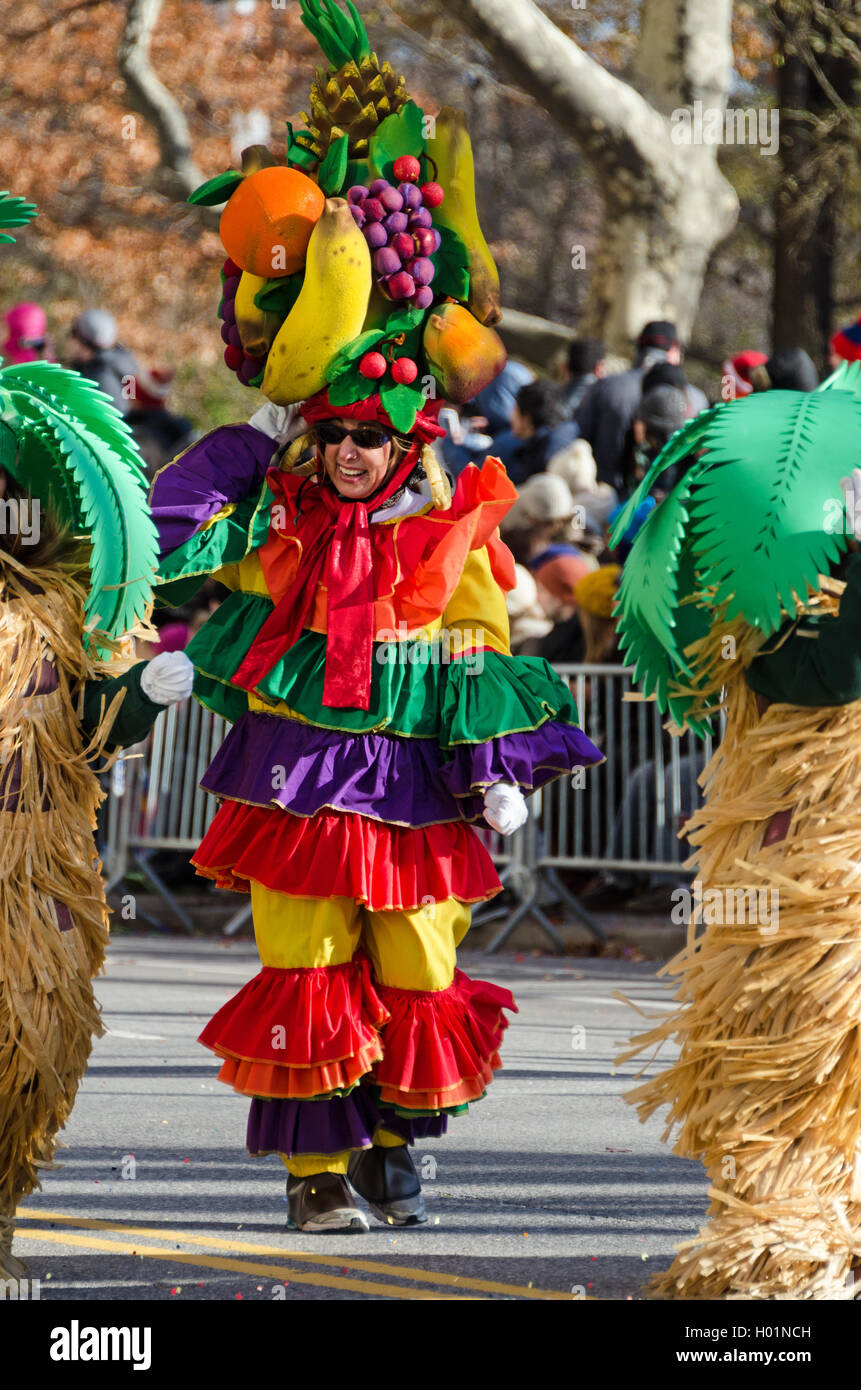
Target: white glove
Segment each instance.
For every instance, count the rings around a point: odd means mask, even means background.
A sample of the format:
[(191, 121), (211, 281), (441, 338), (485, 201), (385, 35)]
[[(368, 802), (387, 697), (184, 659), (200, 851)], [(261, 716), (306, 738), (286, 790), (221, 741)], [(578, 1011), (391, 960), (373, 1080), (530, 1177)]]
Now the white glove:
[(484, 793), (484, 818), (493, 829), (505, 836), (512, 834), (524, 824), (529, 816), (525, 800), (519, 788), (511, 784), (501, 782), (490, 786)]
[(194, 675), (194, 666), (183, 651), (161, 653), (146, 663), (141, 674), (140, 681), (141, 689), (155, 703), (166, 705), (184, 700), (191, 695)]
[(840, 481), (844, 496), (846, 512), (845, 532), (853, 534), (856, 540), (861, 540), (861, 468), (854, 468), (850, 477), (844, 477)]
[(280, 445), (290, 442), (307, 431), (307, 426), (299, 413), (299, 405), (293, 404), (286, 407), (278, 406), (267, 400), (265, 404), (254, 413), (247, 423), (268, 436)]

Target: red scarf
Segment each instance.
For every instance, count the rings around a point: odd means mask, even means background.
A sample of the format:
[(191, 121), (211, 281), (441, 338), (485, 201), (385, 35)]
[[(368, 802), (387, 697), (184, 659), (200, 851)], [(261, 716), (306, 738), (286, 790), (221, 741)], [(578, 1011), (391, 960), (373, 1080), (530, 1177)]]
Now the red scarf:
[[(302, 493), (303, 511), (297, 519), (302, 547), (297, 574), (261, 629), (233, 678), (231, 683), (252, 692), (309, 625), (320, 581), (327, 585), (327, 634), (323, 703), (324, 707), (369, 709), (370, 701), (374, 631), (374, 598), (369, 515), (395, 494), (416, 466), (421, 446), (415, 443), (381, 492), (368, 499), (344, 502), (327, 480), (309, 485)], [(282, 491), (275, 481), (272, 491)]]

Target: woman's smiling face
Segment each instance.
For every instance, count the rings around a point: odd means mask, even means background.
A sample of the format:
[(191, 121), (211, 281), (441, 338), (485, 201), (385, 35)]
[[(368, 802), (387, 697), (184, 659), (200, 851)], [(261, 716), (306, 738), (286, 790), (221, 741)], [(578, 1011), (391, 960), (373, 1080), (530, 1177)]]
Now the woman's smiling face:
[[(320, 448), (326, 474), (338, 493), (345, 498), (359, 500), (373, 494), (386, 482), (394, 467), (394, 445), (389, 437), (378, 447), (363, 447), (355, 442), (352, 434), (348, 432), (339, 443), (329, 444), (321, 441)], [(324, 423), (337, 425), (346, 431), (354, 429), (359, 433), (368, 428), (367, 423), (348, 418), (339, 418)]]

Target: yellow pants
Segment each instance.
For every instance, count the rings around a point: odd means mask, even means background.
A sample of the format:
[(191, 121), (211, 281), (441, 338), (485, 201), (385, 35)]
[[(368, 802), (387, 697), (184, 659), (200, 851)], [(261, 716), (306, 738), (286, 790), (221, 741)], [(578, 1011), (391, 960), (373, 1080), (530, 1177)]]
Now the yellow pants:
[[(372, 911), (350, 898), (317, 899), (294, 897), (273, 891), (251, 881), (251, 895), (256, 942), (262, 965), (284, 969), (329, 967), (349, 962), (360, 948), (368, 955), (376, 981), (382, 985), (405, 990), (433, 991), (447, 989), (453, 981), (457, 948), (469, 928), (471, 909), (453, 898), (405, 911)], [(333, 1155), (305, 1155), (283, 1160), (290, 1173), (300, 1177), (323, 1171), (346, 1173), (349, 1152)], [(393, 1145), (404, 1142), (381, 1128), (374, 1136), (374, 1144)]]

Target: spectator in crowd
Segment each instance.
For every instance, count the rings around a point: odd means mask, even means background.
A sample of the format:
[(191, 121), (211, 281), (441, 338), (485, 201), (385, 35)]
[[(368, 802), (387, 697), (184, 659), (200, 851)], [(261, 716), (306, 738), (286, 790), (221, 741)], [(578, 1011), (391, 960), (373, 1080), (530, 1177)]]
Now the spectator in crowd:
[(579, 531), (571, 531), (575, 510), (569, 487), (561, 478), (546, 473), (532, 476), (520, 489), (518, 500), (503, 523), (502, 534), (518, 562), (528, 568), (536, 582), (543, 611), (556, 622), (567, 619), (574, 611), (574, 591), (580, 579), (597, 567), (597, 559), (574, 543)]
[[(675, 325), (667, 320), (647, 323), (638, 338), (634, 364), (628, 371), (596, 381), (586, 392), (577, 410), (575, 418), (581, 435), (590, 442), (595, 456), (599, 481), (615, 485), (623, 470), (627, 433), (633, 421), (641, 398), (643, 379), (649, 369), (658, 362), (680, 363), (682, 349)], [(709, 405), (705, 396), (697, 387), (689, 386), (686, 392), (685, 410), (691, 409), (696, 413)]]
[(494, 442), (491, 434), (483, 432), (489, 427), (486, 418), (477, 413), (472, 413), (476, 405), (474, 401), (459, 409), (449, 406), (440, 411), (439, 424), (447, 433), (436, 445), (450, 476), (456, 479), (468, 464), (474, 463), (479, 467), (490, 452), (494, 452)]
[[(645, 475), (651, 464), (675, 432), (687, 421), (687, 399), (677, 386), (656, 385), (643, 395), (637, 407), (631, 425), (626, 433), (621, 473), (617, 481), (621, 492), (627, 496)], [(665, 492), (675, 483), (679, 469), (675, 469), (670, 473), (661, 477), (661, 488)]]
[(553, 455), (577, 437), (578, 427), (565, 417), (565, 405), (559, 389), (554, 383), (546, 380), (537, 380), (519, 388), (512, 416), (510, 429), (494, 437), (493, 453), (499, 456), (505, 465), (511, 479), (518, 487), (534, 474), (542, 472)]
[(802, 348), (779, 350), (772, 355), (763, 366), (756, 367), (751, 372), (751, 380), (755, 390), (760, 391), (772, 389), (811, 392), (815, 390), (819, 383), (818, 373), (808, 353)]
[(509, 359), (502, 371), (490, 384), (481, 390), (467, 408), (473, 415), (484, 417), (488, 432), (494, 436), (509, 429), (517, 394), (521, 387), (535, 381), (534, 373), (522, 363)]
[(512, 653), (518, 655), (538, 655), (541, 639), (553, 630), (553, 621), (546, 614), (540, 602), (535, 579), (526, 567), (517, 563), (515, 567), (516, 585), (506, 596), (506, 603), (510, 624), (510, 641)]
[(861, 316), (854, 322), (839, 330), (831, 338), (829, 364), (832, 370), (836, 370), (844, 361), (861, 361)]
[(547, 466), (547, 473), (563, 478), (570, 489), (575, 510), (575, 517), (581, 516), (585, 532), (603, 536), (604, 528), (610, 514), (618, 504), (618, 496), (614, 488), (607, 484), (598, 482), (596, 464), (590, 445), (583, 438), (577, 438), (551, 458)]
[(615, 620), (613, 613), (621, 570), (618, 565), (608, 564), (596, 569), (582, 578), (576, 586), (575, 599), (581, 626), (584, 636), (583, 663), (612, 663), (618, 661), (618, 640)]
[(583, 397), (590, 386), (606, 375), (606, 347), (600, 340), (588, 338), (573, 340), (569, 349), (567, 371), (567, 382), (563, 390), (568, 418), (573, 419)]
[(127, 403), (131, 406), (125, 418), (145, 459), (147, 475), (152, 479), (156, 472), (192, 442), (194, 431), (191, 421), (185, 417), (174, 414), (166, 407), (175, 374), (171, 368), (154, 368), (148, 372), (139, 368), (135, 381), (135, 398)]
[(7, 334), (0, 353), (6, 365), (15, 365), (44, 359), (48, 356), (49, 346), (47, 335), (47, 322), (45, 312), (39, 304), (32, 302), (22, 302), (12, 306), (5, 314)]
[(721, 399), (732, 399), (746, 396), (754, 390), (751, 374), (754, 369), (765, 365), (767, 358), (766, 354), (753, 350), (744, 350), (725, 360), (722, 365)]
[(116, 408), (125, 416), (135, 404), (139, 367), (133, 355), (118, 342), (118, 327), (111, 313), (98, 309), (88, 309), (75, 319), (70, 332), (68, 365), (95, 382), (111, 399)]

